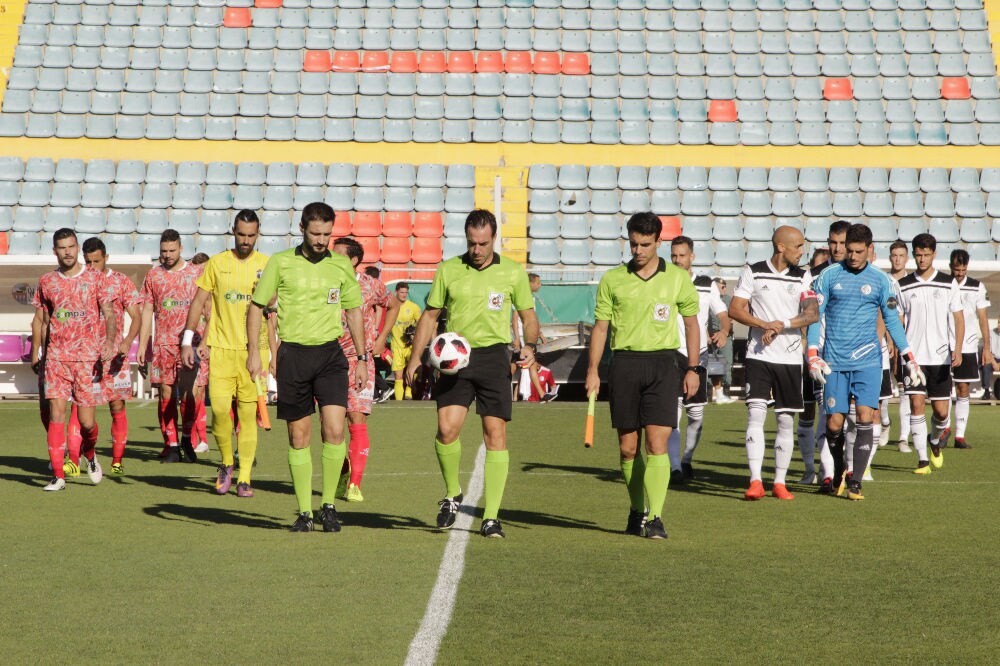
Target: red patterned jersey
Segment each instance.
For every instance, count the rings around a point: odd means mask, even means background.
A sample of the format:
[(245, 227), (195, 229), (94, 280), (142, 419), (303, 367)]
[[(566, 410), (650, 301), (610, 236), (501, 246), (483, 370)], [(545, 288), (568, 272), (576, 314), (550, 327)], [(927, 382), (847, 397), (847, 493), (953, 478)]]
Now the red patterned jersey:
[[(361, 272), (357, 276), (362, 295), (362, 311), (367, 352), (371, 352), (379, 330), (379, 320), (376, 316), (376, 307), (386, 308), (388, 304), (389, 294), (387, 289), (381, 281)], [(346, 313), (343, 317), (344, 333), (339, 341), (345, 355), (356, 355), (355, 347), (347, 325)]]
[(44, 309), (49, 316), (49, 321), (45, 357), (52, 360), (92, 362), (98, 359), (105, 339), (105, 327), (100, 311), (100, 304), (113, 301), (114, 297), (106, 287), (104, 276), (85, 269), (70, 277), (57, 270), (44, 274), (40, 280), (32, 302), (35, 307)]
[(196, 280), (201, 274), (203, 267), (188, 263), (181, 267), (168, 271), (161, 265), (155, 267), (148, 272), (144, 280), (141, 295), (144, 302), (152, 303), (155, 326), (154, 345), (163, 346), (179, 346), (187, 318), (189, 309), (197, 292)]
[(115, 342), (116, 348), (120, 345), (126, 332), (124, 313), (127, 308), (142, 303), (142, 298), (129, 277), (122, 273), (108, 268), (104, 274), (105, 286), (108, 292), (114, 299), (113, 305), (117, 324), (117, 334)]

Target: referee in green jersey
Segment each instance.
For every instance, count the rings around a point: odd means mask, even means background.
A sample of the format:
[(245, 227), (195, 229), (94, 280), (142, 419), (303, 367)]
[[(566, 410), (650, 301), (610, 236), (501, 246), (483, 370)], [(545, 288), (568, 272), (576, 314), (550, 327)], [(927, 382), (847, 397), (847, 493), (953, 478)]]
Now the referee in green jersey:
[(433, 337), (442, 308), (448, 308), (447, 330), (465, 336), (472, 348), (469, 366), (454, 375), (442, 375), (434, 388), (439, 413), (435, 447), (448, 494), (439, 503), (437, 526), (445, 530), (454, 524), (463, 498), (459, 478), (461, 447), (459, 436), (470, 405), (474, 399), (481, 419), (486, 452), (484, 483), (484, 518), (480, 531), (484, 537), (504, 537), (498, 514), (508, 472), (509, 458), (506, 443), (506, 424), (512, 417), (511, 373), (508, 346), (511, 342), (511, 306), (517, 310), (523, 325), (525, 343), (520, 350), (518, 363), (524, 366), (532, 365), (539, 329), (527, 273), (522, 265), (493, 252), (498, 225), (492, 213), (475, 209), (468, 215), (465, 225), (468, 252), (442, 263), (436, 272), (414, 338), (412, 356), (406, 368), (406, 379), (411, 386), (423, 352)]
[(348, 361), (338, 342), (343, 332), (341, 312), (345, 312), (349, 330), (357, 350), (366, 350), (361, 309), (362, 297), (352, 264), (347, 258), (328, 250), (336, 214), (330, 206), (318, 202), (307, 205), (302, 212), (300, 227), (304, 241), (295, 248), (280, 252), (271, 257), (257, 284), (247, 316), (248, 352), (247, 367), (254, 380), (262, 374), (262, 365), (258, 344), (263, 311), (276, 294), (280, 345), (277, 352), (276, 366), (278, 393), (277, 417), (286, 421), (290, 446), (288, 458), (299, 514), (291, 530), (297, 532), (311, 531), (313, 527), (311, 504), (312, 484), (312, 458), (309, 448), (315, 404), (319, 404), (323, 443), (322, 464), (322, 503), (318, 518), (327, 532), (340, 532), (340, 525), (334, 505), (335, 493), (346, 452), (344, 430), (349, 380), (359, 390), (367, 384), (367, 354), (359, 354), (354, 377), (349, 377)]
[[(625, 534), (660, 539), (668, 537), (660, 518), (671, 473), (666, 446), (672, 429), (677, 427), (679, 391), (689, 398), (698, 390), (704, 368), (699, 366), (700, 335), (698, 322), (699, 298), (689, 274), (659, 257), (661, 222), (653, 213), (637, 213), (628, 220), (627, 229), (633, 260), (604, 274), (597, 289), (594, 325), (589, 345), (589, 363), (585, 386), (588, 395), (598, 393), (600, 386), (598, 370), (610, 329), (612, 360), (609, 379), (611, 419), (619, 438), (621, 467), (628, 490), (631, 505)], [(677, 312), (683, 317), (688, 362), (684, 361), (678, 351), (681, 341), (676, 319)], [(638, 450), (641, 429), (645, 429), (646, 461)]]

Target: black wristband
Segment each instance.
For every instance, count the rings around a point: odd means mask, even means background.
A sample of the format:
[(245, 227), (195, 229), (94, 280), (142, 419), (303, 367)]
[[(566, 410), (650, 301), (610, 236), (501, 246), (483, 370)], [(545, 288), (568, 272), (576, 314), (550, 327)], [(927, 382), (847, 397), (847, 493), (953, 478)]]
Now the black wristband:
[(707, 369), (703, 366), (690, 366), (686, 368), (686, 372), (694, 372), (697, 374), (702, 375), (707, 373)]

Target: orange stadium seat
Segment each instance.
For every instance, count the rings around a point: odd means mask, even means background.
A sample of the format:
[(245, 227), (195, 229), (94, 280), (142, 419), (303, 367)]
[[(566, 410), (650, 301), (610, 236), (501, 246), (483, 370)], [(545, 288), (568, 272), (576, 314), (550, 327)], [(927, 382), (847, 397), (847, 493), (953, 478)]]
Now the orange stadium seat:
[(255, 7), (260, 8), (279, 8), (283, 6), (283, 0), (255, 0)]
[(387, 263), (407, 264), (410, 260), (411, 252), (409, 238), (389, 237), (383, 238), (381, 253), (382, 260)]
[(532, 60), (531, 53), (526, 51), (507, 51), (505, 61), (505, 68), (508, 73), (531, 73), (532, 69)]
[(828, 100), (850, 100), (854, 98), (852, 84), (849, 78), (830, 78), (825, 80), (823, 90), (824, 98)]
[(364, 260), (369, 263), (379, 262), (381, 257), (378, 237), (359, 237), (357, 239), (364, 249)]
[(413, 229), (413, 234), (418, 237), (427, 237), (436, 238), (443, 235), (443, 221), (441, 213), (435, 212), (417, 212), (415, 218)]
[(304, 64), (303, 69), (307, 72), (327, 72), (331, 70), (332, 64), (332, 60), (330, 52), (325, 50), (307, 50), (304, 57)]
[(968, 80), (964, 77), (946, 77), (942, 79), (941, 88), (941, 96), (945, 99), (969, 99), (971, 96), (971, 90)]
[(7, 232), (0, 232), (0, 255), (7, 255), (9, 248), (9, 241)]
[(227, 7), (224, 13), (223, 26), (230, 28), (249, 28), (252, 24), (252, 19), (250, 9), (245, 7)]
[(378, 212), (355, 211), (353, 214), (351, 235), (362, 237), (375, 237), (381, 235), (381, 214)]
[(420, 53), (418, 61), (418, 71), (425, 73), (444, 73), (447, 69), (446, 57), (443, 51), (424, 51)]
[(504, 58), (502, 53), (497, 51), (479, 51), (476, 57), (476, 71), (480, 73), (498, 73), (504, 71)]
[(394, 51), (391, 56), (390, 71), (398, 73), (414, 73), (418, 71), (418, 67), (417, 54), (412, 51)]
[(408, 237), (412, 235), (413, 230), (412, 217), (410, 212), (385, 212), (382, 228), (383, 235), (393, 237)]
[(360, 67), (360, 58), (358, 52), (352, 51), (338, 51), (334, 53), (332, 67), (336, 71), (357, 71)]
[(412, 262), (420, 264), (436, 264), (440, 262), (442, 258), (442, 247), (440, 237), (436, 238), (422, 238), (418, 237), (413, 239), (412, 258)]
[(367, 51), (363, 54), (361, 68), (366, 71), (385, 71), (389, 69), (389, 54), (385, 51)]
[(541, 51), (535, 53), (533, 68), (533, 72), (537, 74), (558, 74), (561, 69), (560, 57), (558, 52), (551, 52)]
[(447, 62), (447, 68), (450, 73), (471, 73), (476, 71), (476, 67), (472, 51), (454, 51), (448, 53)]
[(585, 75), (590, 74), (590, 66), (589, 55), (586, 53), (565, 53), (563, 57), (562, 68), (562, 73), (569, 75)]
[[(335, 211), (335, 220), (332, 235), (332, 239), (351, 235), (351, 215), (349, 211)], [(296, 230), (297, 225), (293, 225), (293, 231)]]
[(682, 225), (680, 219), (675, 216), (660, 216), (662, 227), (660, 238), (661, 241), (668, 241), (673, 239), (682, 234)]
[(735, 100), (711, 100), (709, 104), (708, 119), (712, 122), (735, 122), (737, 119), (737, 112)]

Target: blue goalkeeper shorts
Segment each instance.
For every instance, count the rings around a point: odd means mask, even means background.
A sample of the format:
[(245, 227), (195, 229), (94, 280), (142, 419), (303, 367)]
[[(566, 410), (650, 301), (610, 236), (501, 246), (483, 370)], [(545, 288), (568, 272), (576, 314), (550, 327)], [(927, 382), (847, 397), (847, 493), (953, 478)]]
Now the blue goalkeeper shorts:
[(851, 399), (855, 400), (856, 404), (877, 409), (879, 404), (882, 380), (882, 369), (880, 365), (862, 369), (838, 371), (834, 370), (826, 379), (824, 390), (824, 399), (827, 413), (848, 413), (850, 406)]

